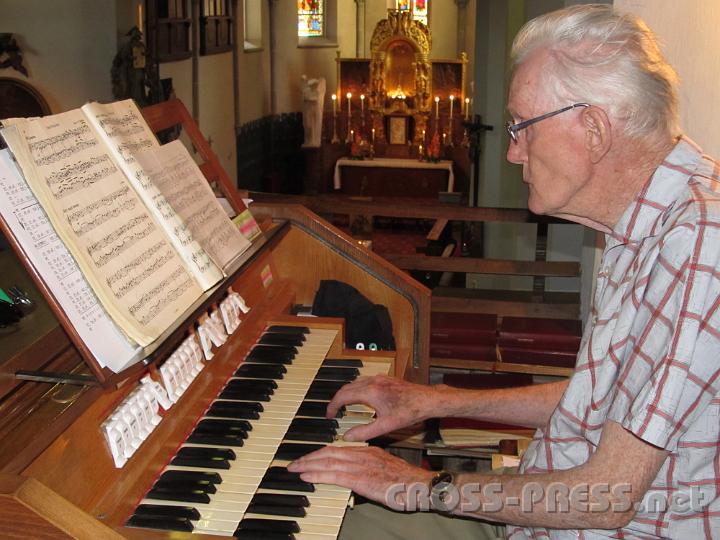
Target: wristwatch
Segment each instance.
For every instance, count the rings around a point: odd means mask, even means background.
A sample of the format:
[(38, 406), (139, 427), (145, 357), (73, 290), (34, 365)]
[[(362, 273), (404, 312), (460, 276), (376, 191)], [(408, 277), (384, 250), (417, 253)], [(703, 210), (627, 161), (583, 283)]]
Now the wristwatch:
[(452, 473), (443, 470), (437, 473), (430, 481), (430, 494), (431, 502), (434, 508), (441, 511), (447, 511), (452, 509), (447, 508), (446, 502), (453, 494), (457, 493), (457, 487), (453, 484), (454, 476)]

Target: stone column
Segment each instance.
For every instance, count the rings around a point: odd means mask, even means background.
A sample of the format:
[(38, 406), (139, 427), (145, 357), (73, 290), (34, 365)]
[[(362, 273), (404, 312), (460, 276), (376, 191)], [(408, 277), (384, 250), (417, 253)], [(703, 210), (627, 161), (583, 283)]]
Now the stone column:
[(356, 6), (356, 57), (361, 58), (365, 57), (365, 24), (366, 2), (365, 0), (355, 0)]
[(278, 0), (269, 0), (268, 4), (269, 8), (269, 30), (270, 34), (269, 38), (270, 76), (270, 92), (271, 114), (277, 114), (277, 93), (276, 84), (279, 79), (275, 73), (277, 62), (276, 63), (277, 43), (277, 30), (276, 26), (277, 22), (277, 6)]
[(458, 55), (463, 52), (467, 52), (466, 34), (467, 16), (467, 10), (468, 0), (455, 0), (457, 7), (457, 49), (456, 54)]

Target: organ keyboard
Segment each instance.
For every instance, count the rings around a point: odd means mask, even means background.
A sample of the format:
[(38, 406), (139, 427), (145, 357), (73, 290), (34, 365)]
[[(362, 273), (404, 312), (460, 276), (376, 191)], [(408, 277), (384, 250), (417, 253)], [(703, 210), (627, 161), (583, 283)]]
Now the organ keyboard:
[[(0, 364), (0, 527), (4, 538), (28, 538), (28, 531), (42, 538), (128, 538), (133, 539), (241, 537), (329, 539), (338, 533), (350, 492), (335, 486), (308, 486), (284, 468), (289, 459), (324, 444), (342, 444), (341, 435), (352, 425), (369, 421), (373, 412), (362, 406), (348, 407), (335, 425), (323, 418), (328, 398), (353, 376), (386, 372), (418, 382), (427, 382), (430, 292), (411, 278), (303, 208), (264, 204), (251, 207), (265, 234), (246, 253), (241, 264), (153, 346), (144, 362), (113, 376), (98, 379), (100, 384), (70, 387), (60, 382), (35, 382), (14, 377), (17, 370), (61, 371), (65, 374), (38, 374), (37, 380), (85, 382), (104, 373), (85, 364), (86, 356), (75, 332), (48, 298), (61, 324)], [(172, 377), (173, 353), (197, 332), (197, 326), (231, 291), (240, 295), (251, 309), (225, 343), (212, 349), (214, 354), (169, 409), (160, 411), (161, 421), (125, 461), (115, 464), (103, 427), (110, 414), (133, 395), (147, 377), (159, 382)], [(344, 343), (344, 325), (341, 319), (295, 317), (290, 314), (294, 304), (311, 305), (321, 280), (334, 279), (348, 283), (374, 303), (386, 305), (392, 320), (396, 351), (358, 351)], [(182, 104), (175, 100), (143, 111), (155, 132), (181, 123), (206, 162), (201, 168), (231, 202), (240, 200), (212, 152)]]
[[(52, 403), (71, 417), (55, 438), (43, 444), (43, 433), (28, 415), (14, 442), (0, 442), (0, 460), (6, 451), (1, 445), (33, 439), (28, 433), (36, 433), (39, 443), (25, 444), (23, 459), (12, 455), (12, 478), (0, 477), (0, 497), (4, 480), (13, 486), (36, 480), (62, 499), (63, 512), (48, 512), (43, 500), (26, 500), (13, 489), (6, 489), (6, 498), (34, 510), (29, 522), (56, 530), (58, 538), (77, 537), (176, 538), (186, 534), (198, 539), (232, 535), (252, 539), (260, 528), (264, 538), (330, 539), (339, 531), (350, 492), (334, 486), (315, 486), (312, 492), (283, 468), (292, 457), (323, 444), (344, 444), (340, 437), (351, 425), (368, 421), (372, 413), (362, 406), (348, 408), (335, 429), (326, 430), (324, 415), (328, 398), (358, 369), (360, 375), (385, 372), (422, 381), (416, 358), (422, 359), (427, 349), (416, 331), (427, 323), (424, 314), (419, 316), (418, 304), (428, 301), (404, 277), (352, 243), (304, 209), (266, 207), (276, 232), (247, 264), (224, 285), (241, 294), (251, 308), (236, 332), (222, 345), (175, 404), (162, 414), (162, 421), (121, 468), (116, 468), (101, 429), (105, 420), (148, 374), (160, 380), (159, 369), (174, 347), (162, 345), (150, 365), (130, 371), (127, 379), (109, 388), (87, 390), (95, 398), (78, 401), (77, 407)], [(335, 278), (350, 283), (375, 302), (385, 304), (391, 312), (398, 351), (358, 351), (345, 348), (343, 322), (337, 319), (297, 317), (288, 314), (293, 304), (310, 304), (321, 279)], [(284, 363), (293, 345), (281, 334), (293, 334), (289, 327), (310, 327), (292, 363)], [(0, 527), (17, 526), (17, 507), (0, 503)], [(168, 338), (178, 345), (194, 330), (194, 320)], [(259, 403), (258, 418), (240, 418)], [(205, 467), (208, 460), (224, 468)]]

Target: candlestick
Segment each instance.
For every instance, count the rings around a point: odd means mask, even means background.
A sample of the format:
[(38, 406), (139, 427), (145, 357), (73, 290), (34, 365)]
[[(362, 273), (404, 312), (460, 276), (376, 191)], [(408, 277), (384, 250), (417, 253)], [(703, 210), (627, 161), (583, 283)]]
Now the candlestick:
[(436, 120), (439, 119), (439, 99), (440, 99), (437, 95), (434, 99), (435, 103), (435, 118)]
[(332, 102), (333, 113), (333, 117), (335, 117), (337, 112), (337, 96), (336, 94), (332, 94), (331, 98)]
[(453, 105), (455, 97), (454, 95), (450, 95), (449, 97), (450, 103), (449, 112), (449, 116), (452, 117), (453, 113)]
[(465, 120), (468, 120), (469, 118), (469, 108), (470, 98), (465, 98)]

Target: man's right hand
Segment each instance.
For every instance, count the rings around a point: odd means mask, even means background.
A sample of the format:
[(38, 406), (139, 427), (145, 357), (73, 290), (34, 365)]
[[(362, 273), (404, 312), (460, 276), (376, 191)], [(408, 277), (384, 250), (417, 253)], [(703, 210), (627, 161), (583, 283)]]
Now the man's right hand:
[(352, 428), (345, 433), (344, 438), (349, 441), (364, 441), (419, 422), (436, 415), (440, 395), (437, 387), (411, 383), (395, 378), (382, 375), (370, 377), (362, 377), (350, 384), (343, 386), (328, 405), (327, 418), (334, 418), (341, 406), (353, 404), (365, 404), (376, 410), (376, 418), (372, 423)]

